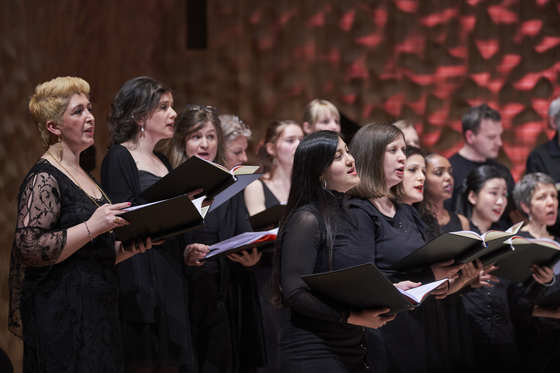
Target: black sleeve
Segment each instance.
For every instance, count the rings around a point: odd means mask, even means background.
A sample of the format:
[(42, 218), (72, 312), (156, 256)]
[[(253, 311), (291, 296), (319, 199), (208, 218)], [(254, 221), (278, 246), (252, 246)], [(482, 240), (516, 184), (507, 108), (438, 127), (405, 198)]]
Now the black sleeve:
[(349, 315), (349, 311), (338, 310), (328, 305), (312, 294), (309, 288), (300, 276), (313, 273), (319, 252), (323, 249), (323, 242), (319, 224), (315, 215), (309, 211), (301, 210), (294, 213), (290, 218), (283, 230), (280, 244), (281, 256), (280, 267), (281, 265), (281, 285), (285, 303), (295, 312), (313, 318), (335, 322), (345, 323)]
[(58, 259), (66, 243), (67, 230), (58, 227), (62, 206), (60, 192), (57, 181), (53, 176), (45, 172), (28, 175), (18, 203), (18, 209), (16, 231), (14, 243), (14, 249), (23, 265), (40, 267), (54, 265)]
[(544, 162), (542, 158), (538, 152), (534, 151), (532, 151), (527, 159), (526, 165), (526, 169), (525, 174), (533, 173), (536, 172), (540, 172), (547, 173), (546, 167)]
[(140, 193), (140, 187), (137, 168), (132, 157), (126, 148), (121, 145), (113, 145), (109, 150), (102, 163), (101, 176), (102, 187), (108, 195), (113, 203), (126, 202), (131, 202), (134, 206), (145, 202), (139, 197)]

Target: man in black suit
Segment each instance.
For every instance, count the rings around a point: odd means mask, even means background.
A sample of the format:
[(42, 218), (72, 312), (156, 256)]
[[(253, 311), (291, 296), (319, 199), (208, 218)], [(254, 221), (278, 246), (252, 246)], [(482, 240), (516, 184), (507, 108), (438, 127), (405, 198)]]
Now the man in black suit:
[(507, 229), (512, 223), (509, 215), (513, 206), (511, 196), (515, 183), (511, 174), (508, 168), (502, 164), (496, 161), (502, 144), (501, 136), (503, 131), (500, 113), (485, 104), (470, 108), (465, 114), (462, 119), (462, 128), (464, 139), (464, 146), (455, 154), (449, 158), (452, 168), (452, 172), (454, 180), (454, 187), (452, 199), (447, 201), (446, 207), (451, 211), (455, 211), (457, 196), (461, 193), (463, 182), (469, 173), (474, 169), (482, 165), (491, 165), (495, 166), (503, 171), (506, 178), (508, 189), (508, 207), (499, 222), (493, 228), (502, 229)]

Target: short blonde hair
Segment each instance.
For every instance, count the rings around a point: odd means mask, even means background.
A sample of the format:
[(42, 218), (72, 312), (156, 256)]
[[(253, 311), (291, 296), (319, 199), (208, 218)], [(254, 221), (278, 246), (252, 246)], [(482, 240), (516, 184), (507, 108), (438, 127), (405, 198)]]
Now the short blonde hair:
[(340, 121), (340, 114), (338, 110), (334, 104), (329, 101), (322, 99), (314, 99), (307, 105), (304, 112), (303, 121), (308, 123), (312, 125), (318, 121), (320, 116), (327, 112), (334, 114)]
[(219, 116), (223, 137), (226, 143), (235, 139), (239, 136), (243, 136), (249, 139), (251, 135), (251, 131), (248, 127), (238, 116), (231, 114), (223, 114)]
[(90, 84), (81, 78), (68, 76), (66, 77), (58, 77), (46, 82), (40, 84), (36, 86), (34, 93), (29, 102), (28, 107), (33, 119), (37, 125), (42, 139), (45, 145), (50, 145), (51, 137), (49, 132), (46, 127), (47, 121), (52, 121), (59, 123), (68, 105), (70, 98), (75, 94), (83, 94), (89, 97), (90, 89)]
[(384, 169), (384, 164), (386, 147), (400, 136), (404, 139), (403, 132), (394, 125), (371, 123), (362, 127), (353, 137), (350, 147), (350, 152), (355, 159), (356, 165), (356, 169), (360, 178), (360, 183), (350, 191), (351, 195), (362, 198), (378, 198), (386, 196), (391, 196), (391, 191), (387, 190)]
[(401, 131), (411, 127), (415, 129), (414, 125), (411, 121), (407, 120), (399, 120), (395, 122), (392, 124), (401, 130)]

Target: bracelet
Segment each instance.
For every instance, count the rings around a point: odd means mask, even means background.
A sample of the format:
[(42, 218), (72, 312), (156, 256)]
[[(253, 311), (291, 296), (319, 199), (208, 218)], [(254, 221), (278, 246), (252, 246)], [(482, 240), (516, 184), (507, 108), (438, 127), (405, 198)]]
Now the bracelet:
[(89, 238), (91, 242), (93, 241), (93, 237), (90, 231), (86, 221), (84, 221), (84, 224), (86, 228), (88, 235)]

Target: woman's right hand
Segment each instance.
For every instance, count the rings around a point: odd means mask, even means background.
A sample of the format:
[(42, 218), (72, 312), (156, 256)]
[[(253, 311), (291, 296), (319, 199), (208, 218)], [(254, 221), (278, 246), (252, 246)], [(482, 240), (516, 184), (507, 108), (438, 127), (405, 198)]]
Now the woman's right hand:
[(205, 263), (199, 260), (206, 256), (209, 251), (208, 245), (198, 243), (194, 243), (186, 246), (184, 252), (184, 261), (186, 265), (191, 266), (201, 266)]
[(445, 278), (452, 279), (456, 278), (458, 276), (458, 272), (463, 268), (463, 264), (454, 265), (454, 259), (443, 262), (436, 263), (431, 265), (431, 269), (434, 275), (435, 281), (440, 280)]
[(363, 310), (358, 312), (351, 312), (346, 322), (350, 324), (376, 329), (384, 326), (388, 322), (392, 321), (396, 316), (396, 314), (388, 314), (391, 308), (384, 308), (382, 309)]
[(122, 202), (124, 203), (110, 204), (105, 204), (97, 208), (90, 218), (86, 221), (86, 225), (93, 238), (121, 226), (129, 224), (125, 219), (119, 216), (124, 212), (123, 209), (131, 206), (131, 202)]

